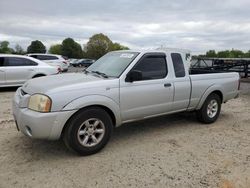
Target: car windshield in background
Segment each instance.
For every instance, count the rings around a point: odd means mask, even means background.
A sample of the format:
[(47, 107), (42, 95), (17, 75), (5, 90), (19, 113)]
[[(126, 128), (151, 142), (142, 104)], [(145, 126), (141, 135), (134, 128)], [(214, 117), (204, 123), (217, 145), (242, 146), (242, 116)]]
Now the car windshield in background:
[(108, 53), (99, 59), (88, 68), (86, 70), (90, 72), (99, 72), (104, 74), (109, 77), (119, 77), (126, 68), (136, 57), (139, 53), (135, 52), (112, 52)]

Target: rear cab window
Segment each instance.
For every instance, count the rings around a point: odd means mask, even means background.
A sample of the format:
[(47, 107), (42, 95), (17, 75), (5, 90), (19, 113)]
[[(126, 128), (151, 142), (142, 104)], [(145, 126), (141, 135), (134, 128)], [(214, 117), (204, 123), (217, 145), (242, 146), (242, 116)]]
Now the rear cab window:
[(180, 53), (171, 53), (171, 58), (173, 63), (174, 69), (175, 74), (176, 78), (185, 77), (185, 70), (183, 61), (182, 57)]

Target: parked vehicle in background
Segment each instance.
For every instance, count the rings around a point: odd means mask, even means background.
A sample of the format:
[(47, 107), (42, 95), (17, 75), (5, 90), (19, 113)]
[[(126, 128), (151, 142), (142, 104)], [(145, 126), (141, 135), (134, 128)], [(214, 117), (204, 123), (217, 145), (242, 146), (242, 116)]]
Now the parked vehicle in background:
[(72, 63), (78, 60), (80, 59), (71, 58), (69, 59), (68, 60), (70, 65), (74, 64)]
[(70, 62), (70, 66), (73, 66), (74, 63), (80, 60), (78, 59), (71, 59)]
[(66, 146), (74, 150), (82, 155), (87, 155), (95, 153), (102, 149), (107, 143), (113, 131), (113, 128), (125, 123), (162, 115), (185, 111), (192, 111), (196, 112), (198, 120), (204, 123), (214, 123), (220, 115), (221, 105), (229, 100), (237, 97), (239, 93), (239, 73), (206, 73), (188, 69), (189, 61), (186, 51), (180, 50), (167, 49), (165, 50), (135, 51), (122, 51), (110, 52), (99, 59), (89, 67), (80, 73), (72, 73), (35, 79), (29, 81), (22, 87), (17, 90), (13, 103), (13, 113), (19, 129), (26, 135), (33, 138), (56, 140), (62, 137)]
[(50, 54), (43, 54), (37, 53), (34, 53), (30, 54), (26, 54), (30, 57), (32, 57), (38, 59), (47, 63), (50, 65), (58, 67), (59, 66), (62, 71), (63, 72), (67, 72), (68, 70), (69, 65), (69, 61), (64, 57), (60, 55)]
[(0, 54), (0, 87), (19, 86), (20, 86), (29, 79), (43, 76), (56, 74), (60, 71), (55, 67), (51, 66), (46, 63), (31, 57), (18, 55)]
[(73, 62), (72, 65), (72, 66), (77, 67), (88, 67), (94, 63), (96, 61), (92, 59), (80, 59), (78, 60)]

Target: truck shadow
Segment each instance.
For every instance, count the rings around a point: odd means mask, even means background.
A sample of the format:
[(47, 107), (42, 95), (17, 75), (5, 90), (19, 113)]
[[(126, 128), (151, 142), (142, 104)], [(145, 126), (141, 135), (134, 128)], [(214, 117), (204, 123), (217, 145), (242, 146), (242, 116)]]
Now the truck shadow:
[(5, 88), (0, 88), (0, 92), (14, 92), (19, 88), (17, 87), (3, 87)]
[[(112, 137), (110, 141), (104, 149), (100, 152), (95, 155), (100, 155), (111, 154), (114, 152), (120, 152), (116, 150), (122, 150), (121, 144), (126, 143), (130, 143), (137, 137), (143, 138), (149, 136), (155, 132), (164, 132), (164, 134), (173, 131), (186, 129), (188, 132), (188, 127), (195, 127), (199, 128), (201, 125), (196, 119), (194, 113), (184, 113), (180, 113), (172, 115), (163, 116), (149, 119), (125, 124), (120, 127), (116, 128)], [(35, 140), (30, 139), (23, 135), (19, 131), (18, 138), (12, 139), (11, 143), (10, 148), (14, 146), (12, 149), (16, 151), (20, 149), (24, 151), (18, 151), (20, 157), (20, 153), (27, 156), (33, 160), (31, 161), (44, 159), (55, 160), (66, 158), (79, 157), (76, 153), (67, 149), (62, 140), (57, 141)]]
[(180, 113), (169, 115), (162, 116), (143, 120), (131, 123), (127, 123), (115, 129), (114, 134), (112, 139), (116, 142), (120, 140), (129, 139), (134, 136), (151, 134), (153, 132), (167, 132), (172, 131), (176, 129), (182, 128), (188, 129), (188, 127), (192, 126), (192, 127), (196, 126), (198, 129), (201, 125), (202, 124), (198, 122), (196, 118), (195, 113), (191, 112), (184, 112)]

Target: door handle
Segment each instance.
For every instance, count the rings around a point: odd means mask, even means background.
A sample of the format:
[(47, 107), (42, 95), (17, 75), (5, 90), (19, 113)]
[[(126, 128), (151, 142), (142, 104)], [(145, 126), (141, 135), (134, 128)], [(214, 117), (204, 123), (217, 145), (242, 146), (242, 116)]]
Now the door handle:
[(0, 70), (0, 72), (4, 72), (6, 71)]
[(28, 69), (28, 71), (35, 71), (32, 69)]
[(171, 87), (171, 83), (166, 83), (165, 82), (164, 87)]

